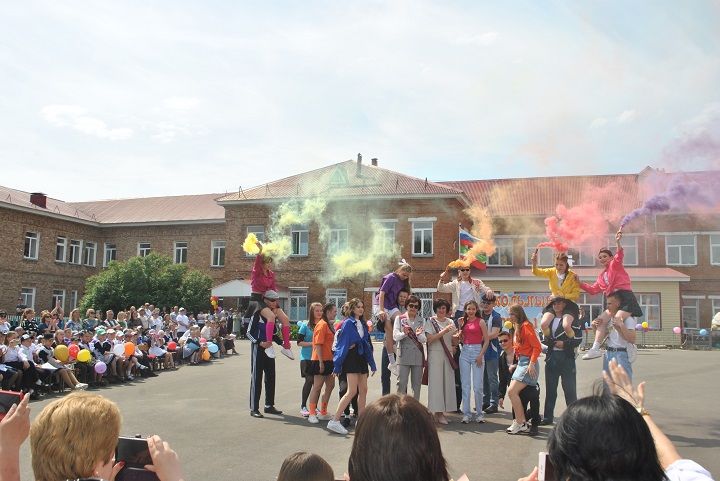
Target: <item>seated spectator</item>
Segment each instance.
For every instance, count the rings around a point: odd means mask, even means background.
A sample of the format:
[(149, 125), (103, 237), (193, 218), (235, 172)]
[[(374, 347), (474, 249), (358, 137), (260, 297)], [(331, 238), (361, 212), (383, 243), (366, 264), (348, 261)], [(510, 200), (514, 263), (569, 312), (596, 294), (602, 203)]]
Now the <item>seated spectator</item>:
[(2, 310), (0, 310), (0, 333), (5, 334), (7, 334), (10, 330), (10, 325), (6, 311)]
[(432, 413), (425, 407), (412, 397), (389, 394), (367, 406), (358, 420), (348, 465), (349, 481), (374, 481), (386, 479), (396, 481), (449, 481), (450, 479)]
[[(674, 481), (712, 481), (711, 474), (695, 462), (682, 458), (672, 443), (658, 427), (644, 407), (644, 382), (635, 389), (625, 369), (612, 360), (604, 375), (607, 388), (606, 392), (581, 399), (569, 405), (548, 438), (548, 453), (555, 470), (557, 479), (618, 480), (657, 481), (667, 479)], [(537, 467), (531, 474), (521, 481), (537, 481)]]
[(0, 331), (0, 385), (3, 390), (19, 390), (19, 384), (21, 372), (5, 363), (6, 352), (8, 351), (8, 347), (6, 344), (7, 334)]
[(200, 328), (197, 326), (193, 326), (180, 338), (179, 343), (182, 348), (182, 352), (183, 360), (190, 363), (190, 365), (197, 365), (200, 353), (201, 346), (200, 341)]
[(91, 308), (86, 311), (86, 318), (82, 321), (82, 325), (84, 329), (90, 330), (94, 330), (98, 325), (98, 321), (96, 317), (96, 313), (94, 309)]
[(26, 308), (23, 312), (21, 322), (20, 320), (20, 325), (25, 333), (33, 333), (37, 334), (39, 332), (39, 328), (37, 323), (35, 320), (35, 311), (31, 308)]
[(296, 452), (289, 456), (284, 460), (276, 481), (334, 481), (334, 474), (332, 468), (322, 457), (316, 454), (304, 452)]
[(38, 351), (38, 355), (41, 363), (51, 365), (55, 370), (52, 375), (57, 375), (62, 381), (66, 385), (73, 389), (82, 390), (87, 388), (89, 384), (80, 383), (74, 374), (74, 372), (61, 362), (55, 358), (52, 343), (53, 345), (53, 335), (47, 332), (42, 339), (42, 346)]
[(73, 331), (79, 331), (83, 329), (82, 322), (80, 318), (80, 312), (78, 308), (71, 310), (69, 318), (65, 324), (65, 329), (69, 328)]
[[(85, 393), (73, 393), (61, 399), (48, 404), (38, 415), (30, 427), (30, 444), (33, 470), (36, 481), (73, 480), (87, 478), (114, 479), (122, 467), (122, 463), (114, 463), (114, 456), (121, 425), (121, 417), (117, 404), (102, 397)], [(182, 481), (183, 477), (180, 463), (177, 454), (156, 435), (148, 439), (148, 445), (153, 464), (145, 467), (155, 473), (161, 481)], [(67, 432), (76, 433), (72, 440), (72, 449), (56, 449), (67, 444)]]

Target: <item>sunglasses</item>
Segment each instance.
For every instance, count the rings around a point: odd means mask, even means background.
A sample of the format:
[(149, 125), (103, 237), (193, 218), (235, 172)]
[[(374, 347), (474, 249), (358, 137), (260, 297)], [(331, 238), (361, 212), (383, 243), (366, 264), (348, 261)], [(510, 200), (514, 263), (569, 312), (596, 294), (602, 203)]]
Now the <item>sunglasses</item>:
[(470, 271), (470, 269), (468, 268), (462, 268), (458, 270), (463, 272), (467, 271)]
[(409, 303), (411, 304), (407, 304), (407, 308), (418, 308), (419, 306), (420, 305), (413, 303)]
[(509, 342), (509, 340), (507, 339), (503, 340), (499, 340), (499, 343), (503, 344)]

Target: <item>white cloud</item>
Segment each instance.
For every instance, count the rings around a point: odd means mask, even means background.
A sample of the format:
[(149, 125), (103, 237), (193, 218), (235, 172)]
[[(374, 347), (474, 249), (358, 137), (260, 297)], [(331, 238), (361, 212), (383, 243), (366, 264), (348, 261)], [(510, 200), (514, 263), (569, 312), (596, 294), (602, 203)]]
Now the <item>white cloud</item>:
[(597, 129), (602, 127), (606, 125), (608, 121), (607, 119), (603, 117), (598, 117), (600, 118), (596, 118), (591, 122), (590, 127), (592, 129)]
[(483, 46), (488, 46), (494, 44), (497, 40), (499, 35), (498, 32), (493, 31), (489, 31), (481, 34), (458, 38), (458, 43), (465, 44), (473, 44)]
[(193, 97), (172, 97), (164, 99), (164, 104), (166, 108), (181, 110), (185, 110), (192, 109), (198, 106), (200, 102), (200, 99)]
[(48, 105), (42, 108), (41, 113), (45, 120), (53, 125), (60, 127), (67, 127), (76, 130), (85, 134), (105, 139), (114, 140), (123, 140), (128, 139), (133, 136), (133, 130), (129, 128), (109, 128), (105, 122), (99, 118), (88, 115), (87, 109), (76, 105)]
[(633, 109), (629, 110), (626, 110), (619, 114), (616, 119), (617, 123), (621, 124), (626, 123), (633, 121), (636, 117), (636, 111)]

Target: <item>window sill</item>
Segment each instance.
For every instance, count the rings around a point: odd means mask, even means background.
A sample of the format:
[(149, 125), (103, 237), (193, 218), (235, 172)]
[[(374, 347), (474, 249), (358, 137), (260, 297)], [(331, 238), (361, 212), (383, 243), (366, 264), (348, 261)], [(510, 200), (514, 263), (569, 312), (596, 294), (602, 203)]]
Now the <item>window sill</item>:
[(429, 258), (434, 257), (434, 254), (430, 253), (431, 254), (417, 254), (413, 253), (412, 256), (414, 258)]
[(210, 268), (219, 269), (219, 268), (223, 268), (226, 266), (224, 265), (210, 265)]
[(38, 261), (39, 259), (40, 258), (23, 257), (23, 260), (30, 261)]
[(305, 258), (309, 257), (309, 254), (292, 254), (288, 257), (293, 258)]

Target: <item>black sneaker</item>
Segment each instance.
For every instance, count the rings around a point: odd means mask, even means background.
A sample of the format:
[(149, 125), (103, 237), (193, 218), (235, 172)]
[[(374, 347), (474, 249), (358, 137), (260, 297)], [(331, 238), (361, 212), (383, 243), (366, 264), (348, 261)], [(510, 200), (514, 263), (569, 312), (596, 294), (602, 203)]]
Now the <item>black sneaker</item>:
[(489, 403), (483, 403), (482, 408), (483, 411), (486, 412), (487, 412), (486, 410), (492, 405)]
[(264, 418), (263, 414), (256, 410), (255, 411), (251, 411), (250, 414), (252, 417), (259, 418)]
[(497, 405), (491, 404), (487, 407), (483, 409), (484, 413), (489, 414), (493, 414), (498, 412), (498, 408)]
[(351, 425), (351, 421), (350, 418), (346, 417), (343, 417), (340, 422), (344, 428), (348, 429)]
[(271, 407), (265, 407), (264, 409), (264, 413), (269, 414), (280, 415), (284, 412), (282, 411), (277, 409), (273, 406), (269, 406)]
[(533, 424), (534, 425), (531, 425), (529, 430), (528, 433), (529, 436), (538, 436), (539, 434), (539, 430), (537, 425)]
[(553, 423), (553, 421), (548, 419), (543, 418), (539, 423), (540, 426), (545, 426), (552, 425)]

